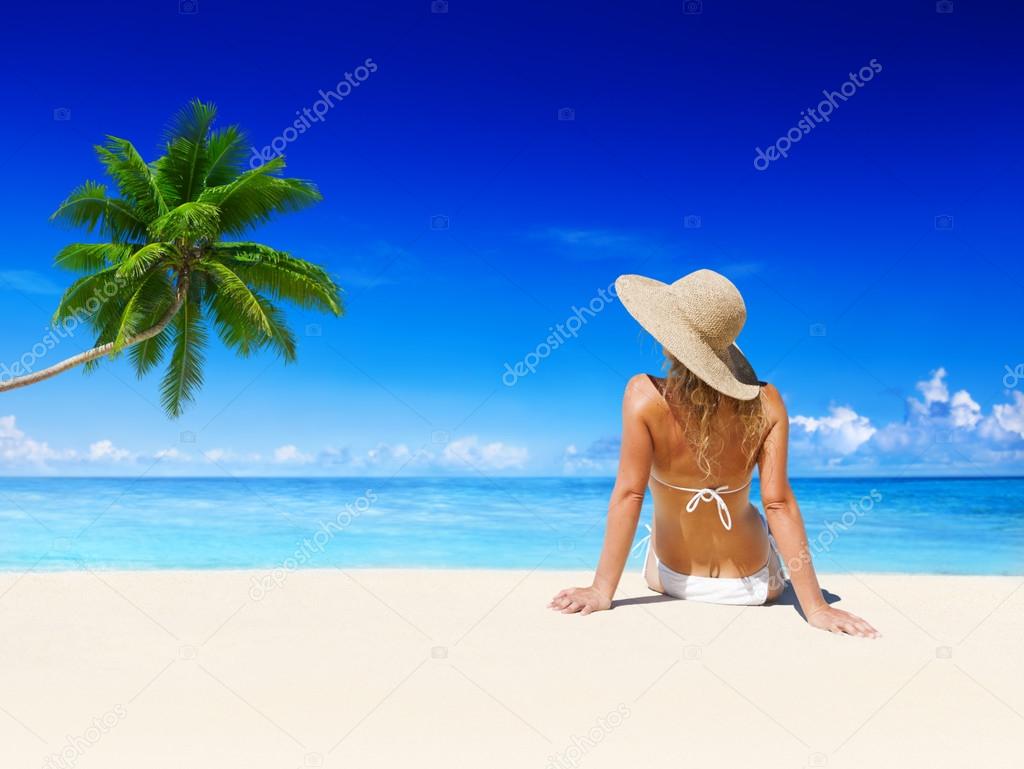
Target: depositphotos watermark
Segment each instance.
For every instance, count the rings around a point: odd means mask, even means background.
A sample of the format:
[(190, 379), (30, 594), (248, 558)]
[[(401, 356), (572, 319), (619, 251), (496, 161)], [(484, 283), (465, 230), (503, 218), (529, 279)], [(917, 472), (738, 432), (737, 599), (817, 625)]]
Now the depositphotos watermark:
[(93, 719), (92, 725), (85, 729), (84, 733), (77, 736), (67, 735), (65, 744), (58, 753), (52, 753), (47, 757), (42, 765), (44, 769), (71, 769), (86, 752), (100, 742), (105, 734), (109, 733), (126, 717), (127, 713), (125, 706), (117, 703), (113, 708), (100, 716)]
[(319, 98), (311, 106), (295, 111), (297, 118), (267, 145), (260, 149), (253, 146), (249, 164), (251, 169), (257, 169), (274, 158), (281, 156), (288, 145), (311, 128), (314, 123), (323, 122), (328, 112), (368, 79), (370, 75), (378, 70), (378, 65), (368, 56), (361, 65), (356, 67), (353, 72), (347, 72), (332, 90), (319, 90)]
[(522, 359), (514, 364), (505, 363), (505, 370), (501, 378), (503, 384), (508, 387), (512, 387), (522, 378), (530, 374), (535, 373), (541, 362), (562, 346), (571, 338), (576, 338), (583, 327), (617, 298), (614, 282), (605, 288), (599, 289), (594, 297), (582, 307), (573, 306), (569, 317), (563, 322), (549, 328), (549, 335)]
[(317, 554), (323, 553), (327, 545), (335, 536), (349, 527), (354, 521), (369, 510), (378, 498), (374, 489), (367, 489), (363, 495), (359, 497), (352, 503), (348, 504), (332, 519), (321, 521), (314, 534), (297, 544), (295, 551), (278, 566), (258, 577), (254, 576), (248, 593), (250, 599), (256, 602), (260, 601), (271, 591), (282, 586), (290, 573), (311, 562)]
[(816, 106), (803, 110), (797, 123), (765, 150), (757, 146), (753, 163), (756, 170), (761, 171), (767, 170), (772, 162), (780, 158), (786, 158), (793, 146), (820, 124), (830, 122), (832, 113), (843, 103), (849, 100), (862, 87), (873, 79), (875, 75), (882, 71), (882, 65), (874, 58), (856, 72), (849, 72), (849, 78), (835, 91), (822, 90), (823, 98)]
[(789, 560), (786, 564), (787, 570), (791, 573), (798, 571), (809, 562), (812, 550), (814, 555), (829, 553), (840, 536), (854, 527), (862, 516), (869, 514), (883, 498), (882, 493), (873, 487), (869, 492), (858, 500), (850, 503), (848, 510), (844, 511), (839, 521), (826, 520), (824, 528), (809, 545), (809, 549)]
[(1009, 365), (1004, 365), (1005, 373), (1002, 379), (1003, 386), (1009, 389), (1015, 389), (1024, 378), (1024, 363), (1018, 363), (1014, 368)]
[(84, 306), (74, 311), (67, 317), (46, 327), (43, 336), (27, 351), (18, 358), (7, 363), (0, 362), (0, 383), (5, 383), (15, 378), (33, 373), (38, 362), (65, 340), (73, 337), (79, 327), (84, 323), (125, 286), (125, 279), (116, 275), (112, 280), (104, 281), (103, 285), (94, 289), (92, 294), (85, 302)]
[(619, 704), (616, 709), (598, 718), (593, 726), (588, 730), (584, 736), (573, 736), (564, 750), (550, 757), (544, 769), (574, 769), (580, 765), (585, 757), (615, 730), (623, 724), (631, 715), (631, 710), (626, 704)]

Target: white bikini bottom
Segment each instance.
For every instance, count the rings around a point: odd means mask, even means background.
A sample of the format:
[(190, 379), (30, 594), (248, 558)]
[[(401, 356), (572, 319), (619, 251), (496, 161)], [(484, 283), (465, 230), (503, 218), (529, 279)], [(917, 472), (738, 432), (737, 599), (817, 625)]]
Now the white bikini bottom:
[[(769, 535), (769, 555), (766, 564), (754, 574), (742, 577), (730, 578), (697, 576), (678, 573), (660, 562), (649, 541), (644, 572), (650, 588), (675, 598), (703, 602), (732, 605), (762, 605), (766, 603), (771, 587), (775, 584), (781, 585), (785, 578), (774, 538)], [(656, 566), (657, 581), (652, 572)]]
[(664, 594), (680, 599), (730, 605), (763, 605), (767, 600), (770, 584), (770, 568), (768, 563), (753, 575), (735, 578), (707, 577), (681, 574), (658, 562), (658, 572)]

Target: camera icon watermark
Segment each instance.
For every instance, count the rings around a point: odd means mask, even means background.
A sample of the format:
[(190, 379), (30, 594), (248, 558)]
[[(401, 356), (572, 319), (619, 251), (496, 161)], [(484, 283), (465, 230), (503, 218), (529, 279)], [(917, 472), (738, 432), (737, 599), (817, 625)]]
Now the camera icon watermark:
[(557, 549), (561, 552), (572, 552), (575, 548), (575, 542), (571, 539), (563, 537), (558, 540), (557, 545)]
[(192, 444), (196, 443), (197, 437), (195, 432), (188, 430), (181, 432), (179, 436), (179, 441), (182, 443), (187, 443)]
[(449, 216), (437, 214), (432, 216), (430, 222), (430, 226), (432, 230), (447, 230), (450, 226), (450, 220)]
[(431, 13), (436, 14), (447, 14), (449, 11), (449, 3), (445, 0), (432, 0), (431, 5)]
[(179, 0), (178, 7), (178, 13), (181, 15), (193, 15), (199, 13), (199, 5), (198, 0)]
[(306, 337), (322, 337), (322, 326), (317, 323), (310, 323), (305, 326), (305, 333)]
[(58, 537), (52, 540), (52, 548), (55, 552), (62, 553), (71, 553), (74, 547), (74, 540), (68, 537)]
[(324, 756), (319, 753), (312, 752), (305, 754), (303, 762), (303, 766), (312, 769), (324, 766)]
[(935, 9), (938, 14), (950, 14), (954, 12), (954, 5), (952, 0), (937, 0)]
[(557, 119), (560, 121), (574, 121), (576, 116), (575, 109), (570, 107), (562, 107), (557, 112)]
[(445, 430), (434, 430), (431, 434), (431, 442), (436, 445), (445, 445), (449, 443), (451, 439), (450, 433)]
[(684, 217), (683, 224), (685, 229), (699, 229), (702, 225), (702, 220), (701, 216), (694, 214), (689, 214)]
[(819, 752), (813, 752), (808, 757), (808, 766), (816, 769), (818, 768), (827, 766), (828, 759), (826, 754)]
[(703, 9), (703, 5), (702, 0), (685, 0), (683, 7), (684, 14), (691, 15), (698, 15), (702, 13)]
[(825, 337), (827, 334), (827, 328), (825, 324), (821, 323), (814, 323), (809, 326), (809, 335), (812, 337)]
[(947, 646), (940, 646), (936, 648), (935, 653), (936, 658), (941, 659), (951, 659), (953, 655), (953, 651), (951, 647)]
[(688, 645), (684, 647), (683, 654), (683, 659), (690, 661), (697, 661), (701, 659), (702, 655), (702, 647), (699, 645)]
[(53, 120), (58, 122), (69, 121), (71, 118), (71, 110), (66, 107), (58, 107), (53, 110)]
[(178, 655), (180, 660), (189, 661), (193, 661), (197, 659), (198, 655), (198, 650), (195, 646), (189, 645), (182, 645), (179, 649)]
[(936, 215), (934, 222), (934, 228), (937, 230), (952, 230), (954, 225), (953, 216), (948, 214)]
[(447, 647), (443, 646), (435, 646), (431, 648), (430, 655), (432, 659), (447, 659), (448, 655), (448, 651)]

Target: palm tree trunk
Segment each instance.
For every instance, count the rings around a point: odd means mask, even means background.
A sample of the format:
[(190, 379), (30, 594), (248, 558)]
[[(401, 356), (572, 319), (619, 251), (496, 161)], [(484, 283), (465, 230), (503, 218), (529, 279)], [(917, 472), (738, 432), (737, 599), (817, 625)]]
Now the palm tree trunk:
[[(79, 353), (47, 368), (5, 381), (0, 381), (0, 393), (33, 384), (53, 377), (73, 368), (111, 353), (114, 349), (114, 343), (110, 342)], [(155, 337), (166, 328), (185, 302), (188, 290), (188, 281), (186, 277), (179, 285), (174, 301), (167, 311), (154, 326), (127, 339), (122, 346), (123, 349)]]

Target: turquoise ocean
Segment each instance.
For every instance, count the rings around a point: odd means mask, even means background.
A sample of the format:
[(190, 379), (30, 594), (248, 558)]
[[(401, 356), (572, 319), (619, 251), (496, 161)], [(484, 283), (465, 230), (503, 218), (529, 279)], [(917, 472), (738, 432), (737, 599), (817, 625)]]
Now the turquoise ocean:
[[(264, 478), (168, 479), (0, 478), (0, 569), (8, 570), (404, 567), (591, 569), (598, 558), (611, 479), (603, 478), (354, 478), (306, 479)], [(1024, 478), (978, 479), (795, 479), (793, 483), (820, 571), (898, 572), (968, 574), (1024, 574)], [(650, 518), (650, 500), (644, 507), (644, 521)]]

